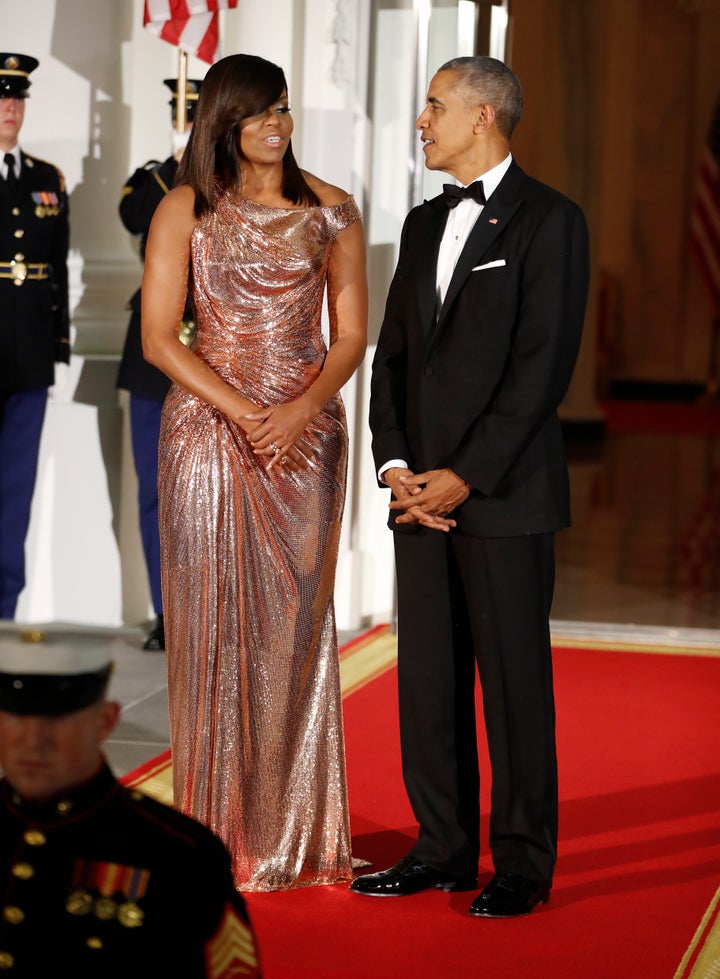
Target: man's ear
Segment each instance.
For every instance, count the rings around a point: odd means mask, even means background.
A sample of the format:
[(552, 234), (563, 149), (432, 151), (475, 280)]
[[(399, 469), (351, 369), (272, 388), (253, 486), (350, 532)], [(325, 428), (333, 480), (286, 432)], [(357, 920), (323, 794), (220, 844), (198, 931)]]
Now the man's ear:
[(493, 105), (488, 103), (483, 103), (477, 107), (476, 119), (474, 125), (474, 131), (477, 133), (485, 132), (490, 129), (495, 122), (496, 117)]
[(100, 723), (99, 734), (101, 742), (106, 740), (115, 728), (119, 720), (121, 710), (119, 702), (114, 701), (105, 701), (101, 704)]

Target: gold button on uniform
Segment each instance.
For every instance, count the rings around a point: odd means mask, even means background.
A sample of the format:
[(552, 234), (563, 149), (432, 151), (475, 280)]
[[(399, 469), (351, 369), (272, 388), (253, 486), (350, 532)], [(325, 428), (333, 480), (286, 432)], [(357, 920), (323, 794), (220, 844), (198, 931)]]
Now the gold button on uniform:
[(15, 238), (22, 238), (24, 235), (24, 230), (22, 229), (16, 229), (13, 233)]
[(47, 841), (45, 834), (39, 830), (28, 830), (23, 835), (24, 841), (29, 845), (35, 847), (43, 846)]
[(63, 800), (57, 804), (56, 810), (59, 815), (65, 815), (69, 813), (73, 808), (73, 804), (71, 800)]
[(15, 864), (12, 868), (12, 875), (21, 880), (28, 880), (34, 876), (34, 869), (30, 864), (23, 862)]
[(99, 950), (103, 948), (103, 943), (100, 937), (92, 936), (87, 939), (86, 943), (89, 948)]
[(4, 951), (0, 951), (0, 970), (8, 970), (12, 968), (14, 964), (14, 960), (13, 956), (9, 953)]
[(12, 210), (12, 215), (15, 216), (19, 216), (20, 214), (20, 209), (17, 207), (13, 207)]
[[(11, 274), (13, 278), (13, 284), (16, 286), (21, 286), (27, 277), (27, 267), (22, 261), (13, 261), (11, 264)], [(13, 685), (17, 688), (18, 683), (22, 687), (22, 681), (15, 681)]]
[(6, 921), (11, 924), (21, 924), (25, 917), (24, 912), (19, 908), (15, 906), (8, 906), (3, 909), (3, 916)]

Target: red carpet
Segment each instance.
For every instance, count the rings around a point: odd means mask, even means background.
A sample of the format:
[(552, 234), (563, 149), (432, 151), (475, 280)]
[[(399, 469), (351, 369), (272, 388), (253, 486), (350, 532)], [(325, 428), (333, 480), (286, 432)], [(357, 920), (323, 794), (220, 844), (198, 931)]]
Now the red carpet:
[[(435, 979), (446, 976), (521, 979), (702, 979), (720, 975), (720, 925), (714, 897), (720, 883), (720, 658), (589, 649), (555, 648), (561, 800), (559, 865), (550, 903), (528, 917), (511, 921), (472, 920), (465, 913), (473, 895), (428, 892), (405, 899), (365, 899), (338, 886), (249, 896), (247, 900), (258, 935), (265, 979)], [(345, 701), (348, 774), (355, 855), (372, 861), (380, 870), (404, 854), (415, 839), (414, 823), (402, 787), (397, 726), (395, 669), (352, 693)], [(487, 882), (492, 872), (486, 853), (487, 817), (485, 821), (480, 884)], [(486, 815), (489, 786), (487, 776), (482, 789)]]

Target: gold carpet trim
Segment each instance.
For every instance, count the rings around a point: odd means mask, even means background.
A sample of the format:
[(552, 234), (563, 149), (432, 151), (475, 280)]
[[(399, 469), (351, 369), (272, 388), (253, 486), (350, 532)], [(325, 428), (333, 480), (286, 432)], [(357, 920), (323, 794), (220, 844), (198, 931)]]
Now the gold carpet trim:
[(360, 643), (356, 646), (352, 646), (340, 657), (340, 675), (343, 697), (346, 697), (372, 681), (394, 666), (397, 660), (397, 637), (388, 631), (373, 634), (367, 643)]
[[(362, 637), (350, 643), (340, 653), (340, 675), (343, 697), (346, 697), (372, 681), (394, 666), (397, 658), (397, 638), (389, 632), (389, 627), (380, 627), (372, 630), (368, 636)], [(130, 787), (137, 788), (156, 799), (168, 805), (172, 805), (173, 799), (172, 770), (171, 761), (166, 759), (126, 784)]]
[(141, 774), (138, 778), (126, 783), (128, 787), (137, 788), (148, 795), (169, 806), (173, 806), (173, 785), (171, 760), (167, 759), (155, 768)]
[(586, 639), (576, 636), (564, 636), (560, 634), (552, 633), (552, 647), (592, 650), (691, 656), (720, 657), (720, 646), (714, 645), (687, 644), (668, 642), (634, 642), (621, 639)]
[[(673, 979), (711, 979), (711, 977), (720, 977), (720, 902), (720, 887), (716, 892), (675, 974)], [(686, 971), (694, 956), (695, 960), (690, 971)]]

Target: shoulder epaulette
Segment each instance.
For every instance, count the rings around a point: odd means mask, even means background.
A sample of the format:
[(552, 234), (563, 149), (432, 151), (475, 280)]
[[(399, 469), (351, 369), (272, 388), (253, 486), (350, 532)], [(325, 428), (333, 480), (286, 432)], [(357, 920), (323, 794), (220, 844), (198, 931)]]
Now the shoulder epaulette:
[(166, 194), (169, 193), (169, 189), (165, 183), (159, 175), (158, 170), (154, 170), (152, 175), (157, 182)]
[(66, 187), (64, 175), (60, 168), (51, 162), (34, 156), (30, 154), (24, 153), (25, 163), (31, 168), (39, 164), (48, 167), (56, 172), (60, 185), (60, 189), (64, 194)]
[(156, 828), (182, 842), (195, 848), (210, 838), (217, 842), (216, 838), (207, 827), (176, 809), (161, 802), (149, 795), (134, 787), (122, 787), (135, 812), (147, 822), (154, 824)]

